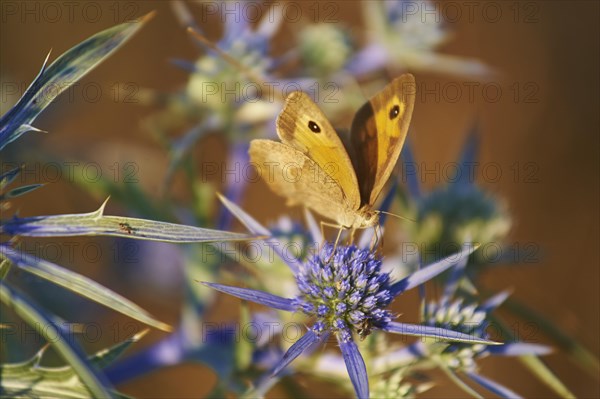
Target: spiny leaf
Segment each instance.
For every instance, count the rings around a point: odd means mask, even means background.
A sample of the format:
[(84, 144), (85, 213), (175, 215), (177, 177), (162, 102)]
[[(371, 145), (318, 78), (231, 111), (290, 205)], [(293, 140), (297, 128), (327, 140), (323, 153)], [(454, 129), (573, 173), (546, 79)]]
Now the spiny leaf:
[(22, 169), (22, 167), (17, 167), (15, 168), (10, 170), (0, 175), (0, 189), (3, 189), (11, 183), (20, 173)]
[(23, 195), (36, 189), (44, 185), (42, 184), (31, 184), (33, 185), (28, 185), (19, 187), (12, 190), (11, 190), (5, 194), (0, 195), (0, 201), (17, 197)]
[[(46, 346), (30, 359), (23, 362), (0, 365), (0, 392), (13, 396), (37, 398), (42, 397), (83, 398), (89, 398), (90, 393), (78, 377), (75, 371), (71, 366), (51, 367), (43, 367), (39, 365), (47, 346)], [(102, 368), (114, 361), (119, 355), (133, 343), (138, 341), (149, 330), (145, 330), (124, 341), (106, 349), (100, 351), (88, 358), (89, 362), (97, 367)], [(113, 396), (126, 399), (125, 395), (112, 391)]]
[[(82, 350), (67, 336), (63, 330), (54, 324), (50, 317), (15, 289), (0, 281), (0, 299), (6, 306), (10, 308), (50, 343), (72, 368), (75, 376), (85, 388), (86, 398), (91, 395), (95, 397), (110, 398), (114, 397), (109, 384), (104, 377), (91, 366)], [(39, 383), (39, 378), (31, 379), (29, 385), (22, 385), (26, 380), (11, 378), (6, 373), (4, 365), (0, 370), (2, 374), (1, 383), (3, 392), (9, 393), (9, 397), (16, 396), (36, 396), (31, 393), (31, 384)], [(44, 396), (55, 397), (64, 397), (58, 393), (49, 393)], [(68, 379), (65, 383), (72, 383)]]
[(51, 237), (56, 236), (113, 236), (145, 240), (180, 243), (203, 242), (240, 241), (259, 238), (242, 234), (157, 221), (135, 218), (102, 215), (107, 201), (96, 211), (88, 213), (32, 217), (28, 218), (14, 218), (4, 222), (0, 228), (0, 232), (15, 236)]
[(109, 348), (101, 350), (87, 359), (93, 364), (99, 368), (104, 368), (111, 364), (127, 349), (134, 343), (137, 342), (147, 334), (149, 330), (145, 329), (129, 338)]
[(41, 131), (32, 125), (37, 116), (61, 93), (85, 75), (126, 41), (147, 21), (152, 17), (153, 12), (137, 20), (121, 24), (103, 31), (87, 39), (61, 55), (50, 66), (46, 67), (50, 53), (46, 58), (40, 71), (25, 93), (13, 108), (0, 118), (0, 150), (26, 132), (34, 130)]
[(132, 302), (111, 290), (97, 283), (93, 280), (52, 263), (18, 251), (6, 245), (0, 245), (0, 256), (6, 258), (14, 265), (20, 269), (36, 275), (53, 283), (61, 286), (78, 294), (146, 324), (165, 331), (171, 331), (170, 326), (157, 320), (144, 310)]

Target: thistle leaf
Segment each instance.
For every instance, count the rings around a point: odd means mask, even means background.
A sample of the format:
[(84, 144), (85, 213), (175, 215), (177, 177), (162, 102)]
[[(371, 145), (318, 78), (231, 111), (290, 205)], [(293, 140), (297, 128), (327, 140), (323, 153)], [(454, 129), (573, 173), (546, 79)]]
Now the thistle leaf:
[(119, 356), (133, 344), (139, 341), (147, 334), (149, 330), (145, 329), (129, 338), (109, 348), (104, 349), (96, 353), (87, 359), (97, 367), (102, 369), (113, 363)]
[(257, 238), (249, 235), (157, 221), (135, 218), (103, 215), (106, 202), (97, 211), (81, 214), (71, 214), (47, 216), (40, 216), (25, 218), (14, 218), (4, 222), (0, 228), (0, 232), (15, 236), (53, 237), (80, 236), (112, 236), (145, 240), (179, 243), (204, 242), (241, 241)]
[(11, 183), (20, 173), (22, 169), (22, 167), (16, 167), (0, 175), (0, 189), (3, 189)]
[(12, 190), (11, 190), (5, 194), (0, 195), (0, 201), (17, 197), (23, 195), (43, 186), (43, 184), (31, 184), (33, 185), (28, 185), (19, 187)]
[(0, 150), (18, 138), (27, 131), (41, 131), (32, 125), (37, 116), (59, 95), (91, 70), (111, 54), (141, 28), (142, 25), (152, 17), (153, 12), (137, 20), (123, 23), (103, 31), (85, 40), (61, 55), (48, 67), (49, 52), (39, 73), (15, 106), (0, 118)]
[[(0, 391), (4, 394), (30, 398), (49, 397), (74, 398), (89, 398), (90, 393), (75, 371), (72, 366), (50, 367), (43, 367), (39, 365), (47, 346), (39, 351), (35, 356), (24, 362), (0, 365)], [(100, 369), (111, 363), (133, 343), (139, 341), (147, 331), (146, 330), (118, 344), (98, 352), (88, 358), (89, 362)], [(113, 396), (119, 398), (126, 398), (127, 396), (111, 391)]]
[(165, 331), (171, 331), (170, 326), (157, 320), (144, 310), (127, 299), (105, 287), (86, 277), (47, 261), (20, 252), (6, 245), (0, 245), (0, 256), (6, 258), (14, 265), (20, 269), (28, 272), (65, 288), (123, 314), (146, 324)]
[[(55, 324), (52, 319), (20, 293), (4, 283), (0, 281), (0, 301), (10, 308), (51, 344), (70, 366), (73, 373), (70, 378), (65, 378), (64, 373), (62, 377), (65, 385), (73, 385), (73, 380), (79, 381), (79, 385), (83, 387), (81, 396), (64, 396), (57, 392), (52, 391), (40, 396), (51, 397), (93, 397), (111, 398), (115, 397), (108, 382), (103, 375), (99, 373), (92, 367), (82, 349), (73, 342), (60, 327)], [(23, 374), (19, 375), (18, 371), (12, 370), (4, 365), (0, 368), (2, 393), (10, 397), (40, 397), (32, 392), (38, 384), (43, 386), (43, 380), (39, 381), (39, 376), (31, 376), (27, 379)], [(38, 360), (31, 364), (36, 365)]]

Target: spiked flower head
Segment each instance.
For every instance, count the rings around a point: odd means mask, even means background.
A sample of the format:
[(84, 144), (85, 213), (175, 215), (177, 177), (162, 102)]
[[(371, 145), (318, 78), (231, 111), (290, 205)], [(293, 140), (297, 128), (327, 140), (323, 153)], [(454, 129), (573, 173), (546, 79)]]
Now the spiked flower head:
[(296, 275), (296, 279), (300, 293), (296, 299), (299, 307), (306, 313), (316, 317), (317, 322), (313, 330), (317, 333), (323, 330), (331, 330), (339, 333), (344, 340), (349, 340), (353, 331), (363, 338), (369, 334), (371, 326), (384, 325), (391, 321), (391, 314), (385, 308), (393, 298), (390, 292), (389, 274), (381, 271), (381, 259), (366, 249), (360, 249), (355, 246), (339, 246), (334, 250), (333, 244), (327, 243), (320, 252), (303, 264)]
[[(409, 226), (409, 235), (411, 240), (426, 246), (428, 250), (435, 249), (435, 257), (449, 255), (466, 240), (483, 244), (503, 242), (511, 227), (511, 219), (502, 200), (485, 191), (475, 180), (475, 167), (478, 163), (477, 156), (479, 144), (477, 125), (474, 125), (466, 138), (462, 153), (456, 163), (457, 171), (452, 177), (448, 176), (447, 184), (437, 187), (428, 193), (422, 193), (416, 174), (407, 174), (407, 181), (410, 194), (414, 201), (414, 212), (412, 216), (417, 222)], [(409, 146), (404, 146), (406, 165), (415, 165)], [(482, 253), (476, 255), (471, 259), (476, 264), (487, 263), (490, 259), (481, 259)], [(429, 251), (422, 251), (426, 261)]]
[[(211, 53), (198, 59), (194, 65), (195, 72), (191, 74), (186, 90), (187, 95), (200, 106), (207, 106), (215, 110), (220, 110), (227, 105), (226, 96), (223, 92), (229, 93), (229, 98), (233, 98), (232, 89), (237, 95), (234, 102), (244, 98), (244, 90), (248, 91), (248, 72), (258, 76), (265, 76), (270, 67), (271, 59), (262, 52), (262, 46), (254, 48), (243, 40), (235, 40), (230, 49), (225, 49), (228, 54), (244, 66), (245, 71), (241, 71), (238, 66), (233, 65)], [(207, 89), (211, 90), (211, 95), (206, 95)], [(245, 96), (250, 98), (250, 93)]]
[(352, 48), (349, 37), (346, 31), (337, 24), (322, 23), (306, 26), (300, 34), (300, 41), (299, 45), (300, 55), (303, 63), (309, 76), (325, 77), (342, 69), (347, 62), (352, 53)]
[[(475, 304), (465, 304), (461, 298), (448, 304), (444, 301), (440, 302), (432, 302), (428, 304), (425, 310), (425, 322), (427, 325), (453, 329), (453, 330), (483, 338), (487, 338), (485, 331), (487, 312)], [(486, 352), (487, 346), (483, 344), (471, 344), (451, 343), (441, 354), (441, 360), (450, 368), (463, 371), (473, 372), (477, 369), (475, 359), (485, 356), (490, 353)]]
[(376, 398), (414, 398), (418, 394), (430, 388), (431, 384), (427, 383), (427, 384), (414, 385), (411, 383), (403, 380), (405, 370), (399, 370), (394, 372), (387, 378), (379, 378), (375, 383), (371, 392), (371, 397)]
[(441, 8), (431, 1), (402, 1), (368, 1), (362, 2), (366, 26), (370, 34), (369, 42), (349, 61), (347, 69), (352, 73), (359, 74), (367, 74), (380, 69), (396, 68), (425, 71), (433, 71), (462, 76), (485, 76), (490, 74), (490, 68), (476, 59), (466, 58), (435, 52), (438, 48), (450, 38), (451, 33), (445, 26), (444, 18)]
[(511, 224), (510, 219), (503, 209), (501, 202), (483, 192), (478, 186), (472, 184), (463, 186), (457, 185), (452, 185), (435, 190), (422, 198), (418, 205), (417, 225), (416, 238), (417, 242), (436, 243), (442, 248), (453, 250), (467, 237), (476, 242), (485, 243), (495, 242), (504, 238), (510, 229)]
[[(465, 275), (467, 258), (463, 259), (452, 271), (450, 276), (446, 283), (443, 294), (439, 301), (429, 303), (425, 308), (423, 316), (424, 322), (427, 326), (452, 330), (475, 337), (474, 341), (468, 344), (461, 342), (454, 342), (447, 345), (442, 345), (420, 342), (415, 343), (406, 349), (407, 353), (430, 358), (453, 374), (461, 372), (480, 385), (502, 397), (513, 398), (521, 397), (509, 389), (480, 375), (476, 363), (476, 359), (489, 355), (504, 356), (543, 355), (550, 352), (550, 348), (543, 345), (520, 342), (511, 342), (499, 347), (486, 345), (484, 341), (489, 338), (486, 330), (491, 319), (490, 314), (502, 304), (510, 295), (509, 291), (501, 292), (489, 298), (484, 303), (472, 302), (466, 303), (457, 289), (462, 281), (469, 285), (468, 279)], [(399, 353), (391, 353), (391, 357), (401, 357)]]
[[(257, 76), (265, 79), (276, 61), (268, 55), (270, 41), (277, 30), (281, 21), (281, 17), (267, 18), (262, 18), (257, 26), (252, 26), (248, 18), (244, 15), (241, 7), (235, 9), (235, 14), (227, 15), (226, 11), (220, 18), (225, 24), (223, 30), (223, 37), (216, 45), (222, 52), (235, 61), (236, 65), (210, 49), (194, 63), (184, 62), (185, 67), (192, 70), (186, 89), (187, 96), (198, 105), (217, 112), (228, 112), (231, 105), (237, 106), (249, 98), (257, 99), (255, 83), (249, 76)], [(228, 101), (234, 96), (234, 101)]]
[(445, 41), (448, 37), (449, 32), (445, 30), (440, 11), (436, 10), (436, 6), (433, 2), (423, 1), (411, 4), (419, 8), (419, 12), (408, 12), (410, 7), (400, 1), (398, 2), (387, 2), (383, 3), (383, 7), (387, 15), (387, 21), (390, 31), (394, 33), (394, 38), (399, 39), (397, 46), (404, 46), (408, 48), (424, 50), (433, 50)]
[[(353, 339), (353, 332), (363, 337), (369, 334), (370, 329), (374, 328), (393, 333), (475, 343), (497, 344), (470, 335), (442, 328), (391, 321), (391, 315), (385, 308), (393, 299), (402, 293), (431, 279), (467, 257), (476, 247), (468, 245), (459, 253), (429, 265), (396, 282), (390, 282), (390, 275), (381, 271), (382, 260), (370, 250), (351, 246), (333, 245), (325, 242), (321, 251), (306, 260), (292, 259), (285, 255), (280, 242), (271, 235), (265, 242), (287, 263), (295, 278), (299, 294), (292, 298), (281, 297), (264, 291), (205, 282), (203, 284), (228, 294), (280, 310), (290, 312), (302, 311), (316, 319), (312, 327), (290, 347), (272, 371), (272, 375), (277, 375), (295, 359), (314, 345), (324, 340), (330, 333), (334, 333), (338, 341), (349, 376), (358, 398), (369, 398), (369, 387), (366, 366), (358, 347)], [(269, 235), (269, 231), (229, 200), (220, 197), (224, 204), (252, 233)], [(309, 223), (313, 230), (318, 230), (314, 223)], [(318, 231), (312, 235), (318, 237)]]

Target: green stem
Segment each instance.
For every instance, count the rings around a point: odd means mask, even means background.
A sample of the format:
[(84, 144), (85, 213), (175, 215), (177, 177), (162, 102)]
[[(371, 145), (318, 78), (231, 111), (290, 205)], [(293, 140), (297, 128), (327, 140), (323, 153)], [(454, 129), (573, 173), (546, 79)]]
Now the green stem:
[(475, 398), (482, 399), (484, 398), (469, 386), (457, 376), (454, 372), (444, 365), (440, 363), (439, 365), (440, 369), (444, 371), (447, 376), (459, 387), (465, 392)]

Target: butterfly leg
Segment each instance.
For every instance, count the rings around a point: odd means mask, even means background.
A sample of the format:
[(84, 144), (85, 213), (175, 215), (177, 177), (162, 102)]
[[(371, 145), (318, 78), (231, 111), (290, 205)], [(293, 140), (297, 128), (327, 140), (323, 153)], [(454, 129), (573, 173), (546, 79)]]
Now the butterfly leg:
[(353, 228), (350, 230), (350, 234), (348, 242), (349, 246), (350, 245), (354, 242), (355, 238), (355, 234), (356, 230), (357, 229)]
[(322, 221), (318, 224), (320, 224), (321, 235), (322, 239), (323, 242), (319, 243), (317, 243), (317, 248), (320, 250), (322, 246), (326, 241), (326, 237), (324, 227), (326, 223)]
[(326, 260), (326, 263), (329, 263), (331, 261), (339, 243), (342, 234), (346, 227), (338, 224), (329, 223), (321, 221), (320, 224), (323, 236), (324, 238), (323, 228), (324, 226), (333, 227), (338, 229), (338, 231), (334, 244), (332, 253), (330, 258)]
[(374, 227), (374, 234), (372, 240), (371, 239), (370, 251), (384, 247), (383, 246), (383, 236), (382, 232), (381, 227), (378, 223)]
[(344, 231), (345, 227), (343, 226), (338, 226), (339, 228), (334, 245), (334, 253), (335, 251), (336, 250), (340, 240), (342, 232)]

